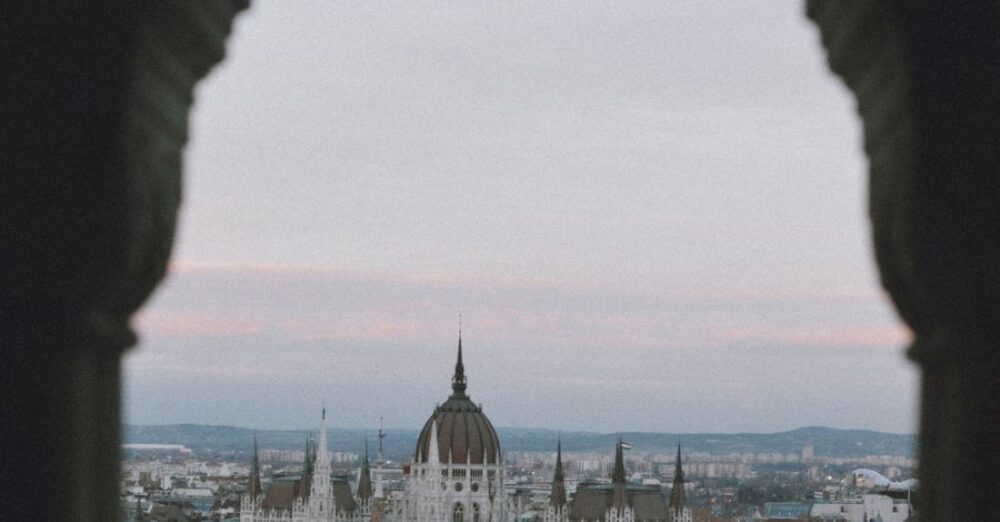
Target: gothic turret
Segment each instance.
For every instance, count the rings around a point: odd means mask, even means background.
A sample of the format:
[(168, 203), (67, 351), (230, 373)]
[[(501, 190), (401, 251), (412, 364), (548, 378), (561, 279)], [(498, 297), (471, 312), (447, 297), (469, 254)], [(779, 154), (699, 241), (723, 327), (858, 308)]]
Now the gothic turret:
[(691, 511), (686, 505), (684, 482), (680, 445), (678, 445), (673, 482), (669, 504), (669, 513), (671, 522), (692, 522), (693, 519)]
[(262, 494), (262, 489), (260, 475), (260, 469), (258, 453), (257, 439), (255, 434), (254, 438), (253, 455), (250, 473), (247, 486), (247, 494), (251, 500), (255, 499)]
[(669, 504), (670, 510), (673, 512), (682, 511), (685, 506), (684, 476), (681, 461), (681, 448), (678, 444), (672, 488)]
[(383, 467), (386, 461), (384, 456), (383, 447), (383, 441), (386, 435), (383, 429), (382, 419), (380, 416), (380, 425), (378, 433), (379, 445), (376, 461), (376, 465), (375, 490), (374, 495), (376, 499), (382, 499), (386, 496), (384, 494), (383, 475)]
[(357, 494), (358, 500), (361, 504), (367, 504), (373, 497), (373, 493), (368, 451), (368, 444), (366, 439), (364, 447), (364, 454), (361, 469), (359, 475)]
[(452, 398), (467, 398), (466, 392), (467, 384), (462, 357), (462, 345), (461, 330), (459, 331), (458, 346), (458, 354), (454, 374), (452, 381), (452, 390), (453, 388)]
[(620, 436), (616, 445), (615, 461), (612, 476), (612, 484), (613, 488), (612, 501), (612, 506), (617, 509), (621, 509), (626, 506), (626, 491), (625, 474), (623, 458), (623, 444)]
[(308, 435), (306, 439), (302, 472), (296, 497), (307, 498), (311, 488), (311, 482), (313, 470), (312, 440)]
[(324, 406), (321, 416), (321, 421), (313, 458), (308, 504), (308, 511), (312, 514), (309, 516), (326, 517), (331, 512), (335, 511), (334, 499), (331, 478), (332, 471), (331, 458), (327, 445), (327, 439), (325, 411)]
[(561, 457), (561, 436), (557, 444), (557, 453), (554, 473), (550, 496), (550, 502), (557, 510), (563, 508), (566, 503), (567, 498), (565, 485), (565, 481)]

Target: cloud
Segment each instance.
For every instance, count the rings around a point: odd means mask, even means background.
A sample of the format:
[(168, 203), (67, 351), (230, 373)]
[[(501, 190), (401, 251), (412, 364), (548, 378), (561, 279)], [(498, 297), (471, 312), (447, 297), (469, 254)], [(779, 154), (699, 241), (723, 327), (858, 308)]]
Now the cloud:
[(845, 348), (860, 347), (869, 348), (900, 347), (909, 343), (912, 335), (908, 328), (896, 321), (873, 324), (854, 324), (793, 326), (777, 324), (758, 324), (726, 331), (720, 336), (720, 342), (741, 344), (750, 343), (799, 346), (804, 348), (819, 347), (830, 347)]
[[(501, 278), (360, 272), (333, 267), (175, 264), (167, 284), (137, 319), (142, 342), (126, 361), (131, 413), (149, 421), (204, 421), (246, 424), (236, 413), (266, 424), (309, 419), (309, 408), (321, 398), (352, 402), (341, 414), (344, 423), (364, 424), (366, 412), (381, 411), (403, 425), (421, 423), (427, 408), (447, 392), (454, 355), (458, 310), (465, 314), (466, 367), (475, 397), (488, 404), (499, 425), (562, 426), (597, 429), (631, 426), (647, 429), (709, 428), (703, 423), (712, 417), (718, 430), (810, 423), (850, 425), (848, 412), (815, 416), (844, 385), (858, 388), (851, 400), (861, 405), (871, 393), (906, 396), (911, 374), (899, 349), (908, 337), (880, 295), (741, 292), (645, 291)], [(641, 397), (651, 416), (643, 421), (631, 420), (612, 404)], [(796, 411), (773, 413), (766, 405), (789, 392), (797, 389)], [(905, 430), (910, 409), (896, 410), (874, 425)], [(183, 405), (209, 395), (217, 409), (199, 415)], [(585, 408), (592, 413), (586, 420), (551, 410), (554, 404), (567, 413)], [(732, 410), (734, 401), (747, 403), (740, 421)], [(269, 409), (252, 408), (243, 401), (267, 403)], [(156, 415), (139, 404), (157, 404)]]
[[(846, 90), (828, 71), (817, 38), (796, 1), (760, 4), (552, 2), (516, 7), (487, 4), (439, 10), (415, 3), (405, 8), (290, 1), (263, 3), (238, 21), (225, 64), (199, 89), (186, 159), (184, 207), (170, 278), (135, 320), (143, 343), (128, 359), (132, 411), (154, 420), (295, 423), (320, 396), (346, 401), (359, 425), (374, 410), (415, 424), (448, 385), (459, 312), (464, 313), (468, 368), (477, 397), (485, 397), (498, 423), (613, 429), (646, 421), (650, 426), (750, 428), (870, 417), (874, 411), (864, 391), (876, 386), (896, 397), (914, 389), (898, 349), (907, 337), (878, 288), (866, 234), (861, 128)], [(891, 424), (913, 412), (889, 404), (880, 412)]]
[(267, 322), (258, 317), (244, 316), (216, 309), (200, 311), (196, 309), (182, 311), (156, 310), (151, 311), (147, 309), (137, 315), (136, 326), (138, 330), (148, 335), (168, 337), (212, 337), (249, 336), (263, 333)]
[(288, 265), (174, 263), (167, 288), (137, 317), (138, 328), (147, 335), (169, 337), (278, 337), (306, 343), (314, 341), (417, 343), (437, 342), (454, 336), (459, 311), (465, 314), (468, 332), (482, 339), (551, 349), (657, 348), (765, 343), (808, 347), (831, 346), (901, 346), (909, 337), (879, 294), (759, 294), (741, 290), (699, 293), (695, 290), (641, 291), (553, 281), (457, 275), (362, 272), (331, 267)]

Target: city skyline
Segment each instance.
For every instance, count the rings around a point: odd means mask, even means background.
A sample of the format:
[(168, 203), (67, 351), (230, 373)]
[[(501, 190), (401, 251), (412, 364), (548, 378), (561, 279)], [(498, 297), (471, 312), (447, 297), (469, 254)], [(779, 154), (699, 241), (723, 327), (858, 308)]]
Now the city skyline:
[(470, 392), (498, 426), (637, 431), (779, 431), (810, 424), (914, 432), (917, 374), (902, 354), (909, 337), (879, 289), (868, 242), (860, 129), (849, 95), (826, 70), (816, 37), (795, 2), (721, 9), (706, 4), (593, 4), (435, 9), (262, 2), (238, 21), (229, 59), (198, 89), (187, 167), (185, 201), (171, 275), (135, 321), (142, 343), (125, 359), (125, 422), (136, 423), (198, 422), (263, 427), (306, 426), (324, 400), (344, 427), (370, 426), (382, 415), (391, 426), (415, 426), (446, 387), (460, 312), (464, 314)]

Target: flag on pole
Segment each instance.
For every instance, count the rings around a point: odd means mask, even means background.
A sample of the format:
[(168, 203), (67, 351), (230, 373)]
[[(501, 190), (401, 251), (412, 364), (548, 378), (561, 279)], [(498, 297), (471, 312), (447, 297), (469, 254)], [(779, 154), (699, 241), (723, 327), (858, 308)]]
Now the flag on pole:
[(632, 448), (632, 444), (624, 441), (620, 441), (621, 448), (624, 450), (631, 450)]

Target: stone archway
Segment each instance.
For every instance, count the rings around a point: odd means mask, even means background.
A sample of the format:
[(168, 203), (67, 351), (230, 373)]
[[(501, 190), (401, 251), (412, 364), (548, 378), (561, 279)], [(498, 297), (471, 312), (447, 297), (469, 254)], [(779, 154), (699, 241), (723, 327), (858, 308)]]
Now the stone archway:
[(876, 254), (883, 284), (916, 338), (908, 354), (922, 369), (920, 444), (920, 516), (922, 520), (984, 520), (995, 517), (990, 501), (1000, 496), (997, 480), (1000, 466), (1000, 359), (995, 346), (1000, 333), (1000, 66), (1000, 3), (983, 1), (927, 1), (861, 0), (850, 2), (808, 0), (807, 13), (820, 30), (831, 67), (855, 94), (864, 124), (865, 151), (870, 163), (870, 210)]
[(0, 467), (11, 480), (4, 480), (4, 519), (107, 521), (119, 519), (120, 377), (121, 354), (136, 342), (129, 323), (132, 315), (162, 279), (170, 253), (180, 198), (181, 156), (186, 140), (193, 87), (224, 55), (224, 44), (236, 14), (247, 6), (246, 0), (136, 0), (127, 2), (17, 3), (3, 7), (1, 61), (7, 68), (2, 99), (2, 174), (0, 178), (0, 265), (0, 341), (5, 357), (0, 369), (4, 390), (4, 450), (0, 452)]
[[(6, 418), (0, 464), (6, 476), (4, 513), (14, 519), (104, 521), (118, 517), (120, 356), (135, 341), (128, 320), (162, 278), (171, 247), (179, 197), (181, 163), (193, 86), (221, 59), (233, 19), (247, 0), (135, 0), (118, 4), (86, 2), (65, 6), (24, 2), (4, 10), (0, 62), (10, 69), (2, 103), (0, 202), (0, 279), (0, 338), (4, 351), (3, 378)], [(998, 491), (1000, 423), (1000, 359), (994, 346), (1000, 330), (1000, 214), (994, 210), (1000, 191), (996, 173), (1000, 160), (1000, 5), (985, 0), (945, 1), (858, 0), (853, 2), (808, 0), (808, 13), (820, 29), (832, 68), (856, 94), (865, 130), (865, 149), (871, 163), (871, 209), (877, 257), (884, 285), (917, 338), (910, 353), (923, 369), (921, 438), (922, 516), (923, 520), (981, 520), (990, 518)]]

